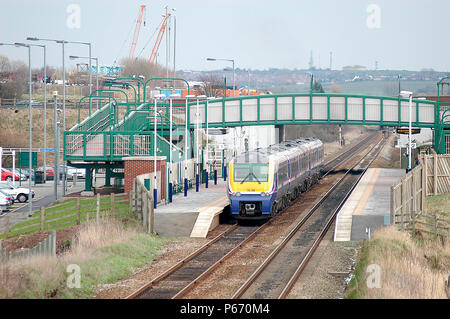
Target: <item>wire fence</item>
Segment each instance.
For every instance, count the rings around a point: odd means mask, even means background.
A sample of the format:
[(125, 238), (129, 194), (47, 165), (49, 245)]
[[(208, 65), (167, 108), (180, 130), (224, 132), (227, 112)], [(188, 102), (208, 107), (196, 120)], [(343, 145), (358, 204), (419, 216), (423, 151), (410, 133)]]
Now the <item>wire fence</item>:
[(42, 207), (40, 211), (34, 212), (33, 217), (12, 226), (9, 216), (4, 217), (0, 222), (0, 227), (6, 230), (0, 234), (0, 238), (9, 238), (21, 235), (26, 235), (33, 234), (37, 232), (44, 232), (63, 228), (75, 225), (79, 225), (83, 222), (94, 218), (98, 221), (101, 216), (113, 216), (118, 218), (131, 217), (128, 199), (126, 199), (127, 193), (115, 194), (113, 193), (109, 195), (103, 195), (97, 194), (97, 198), (70, 198), (57, 205), (49, 207)]

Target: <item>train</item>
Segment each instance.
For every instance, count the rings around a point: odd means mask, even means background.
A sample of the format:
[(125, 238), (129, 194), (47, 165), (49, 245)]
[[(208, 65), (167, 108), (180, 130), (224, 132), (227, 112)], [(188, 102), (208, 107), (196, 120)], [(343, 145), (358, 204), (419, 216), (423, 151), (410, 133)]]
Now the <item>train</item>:
[(242, 153), (234, 157), (228, 165), (228, 187), (227, 194), (230, 201), (230, 215), (237, 220), (257, 220), (268, 219), (279, 213), (302, 192), (306, 191), (312, 184), (316, 183), (321, 176), (324, 163), (324, 148), (321, 140), (310, 137), (303, 137)]

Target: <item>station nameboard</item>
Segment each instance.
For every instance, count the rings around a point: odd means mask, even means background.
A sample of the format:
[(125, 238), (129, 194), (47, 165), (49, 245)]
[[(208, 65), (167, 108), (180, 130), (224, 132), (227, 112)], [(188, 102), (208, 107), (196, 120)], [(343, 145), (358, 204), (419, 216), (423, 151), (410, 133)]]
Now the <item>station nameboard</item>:
[[(409, 128), (397, 128), (396, 130), (397, 134), (409, 134)], [(419, 128), (412, 128), (411, 130), (411, 134), (420, 134), (421, 129)]]

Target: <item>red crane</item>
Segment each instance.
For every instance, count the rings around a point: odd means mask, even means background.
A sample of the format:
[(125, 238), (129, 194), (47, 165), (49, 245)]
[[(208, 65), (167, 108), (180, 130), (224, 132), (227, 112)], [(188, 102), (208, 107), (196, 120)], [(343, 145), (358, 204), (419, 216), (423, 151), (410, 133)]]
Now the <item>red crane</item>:
[[(134, 56), (134, 54), (137, 42), (139, 36), (140, 30), (141, 25), (145, 10), (146, 5), (141, 5), (135, 29), (133, 39), (130, 50), (129, 54), (129, 58), (132, 59)], [(145, 20), (144, 22), (144, 27), (145, 25)]]
[(162, 25), (160, 29), (154, 46), (149, 59), (149, 62), (154, 63), (156, 58), (157, 52), (158, 50), (167, 25), (167, 21), (170, 16), (169, 12), (164, 18)]

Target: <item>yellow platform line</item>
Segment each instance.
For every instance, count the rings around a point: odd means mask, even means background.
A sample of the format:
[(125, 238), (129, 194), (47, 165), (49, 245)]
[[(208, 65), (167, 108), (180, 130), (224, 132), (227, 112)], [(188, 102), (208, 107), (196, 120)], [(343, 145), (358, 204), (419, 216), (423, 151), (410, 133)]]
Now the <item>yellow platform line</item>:
[(359, 215), (363, 212), (364, 208), (365, 207), (369, 197), (372, 192), (379, 175), (381, 170), (381, 168), (376, 168), (374, 173), (369, 183), (364, 191), (363, 195), (358, 203), (358, 204), (353, 214), (354, 215)]
[(214, 205), (226, 199), (227, 197), (228, 196), (224, 196), (220, 198), (209, 204), (198, 209), (199, 214), (200, 212), (205, 210)]

